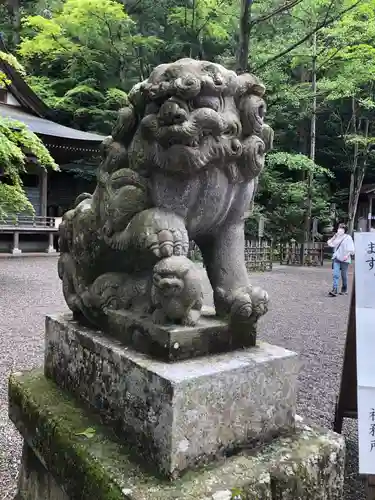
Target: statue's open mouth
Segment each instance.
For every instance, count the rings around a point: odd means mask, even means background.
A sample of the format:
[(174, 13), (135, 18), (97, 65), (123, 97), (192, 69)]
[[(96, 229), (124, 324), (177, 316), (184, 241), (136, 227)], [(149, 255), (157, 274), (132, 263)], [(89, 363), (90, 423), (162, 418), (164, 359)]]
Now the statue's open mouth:
[(227, 160), (233, 161), (237, 159), (241, 156), (243, 148), (240, 141), (236, 138), (231, 138), (227, 136), (214, 137), (213, 135), (199, 134), (201, 135), (182, 139), (180, 138), (172, 137), (167, 144), (162, 144), (157, 141), (145, 144), (145, 153), (149, 160), (162, 169), (168, 171), (174, 171), (178, 170), (181, 174), (189, 174), (205, 168), (214, 161), (221, 163)]
[(192, 112), (188, 119), (180, 123), (175, 123), (166, 125), (159, 119), (157, 115), (150, 115), (143, 119), (142, 124), (142, 134), (145, 140), (150, 142), (155, 141), (164, 149), (166, 150), (174, 146), (186, 146), (190, 148), (199, 148), (207, 142), (207, 137), (209, 142), (216, 141), (224, 134), (227, 127), (227, 124), (221, 115), (214, 110), (201, 108)]
[(168, 171), (177, 171), (189, 174), (207, 167), (214, 161), (220, 162), (237, 160), (241, 155), (243, 150), (241, 142), (238, 137), (240, 133), (240, 127), (236, 122), (235, 118), (228, 120), (212, 109), (200, 108), (190, 113), (189, 118), (179, 123), (166, 124), (155, 114), (149, 115), (143, 119), (141, 123), (145, 154), (149, 161)]

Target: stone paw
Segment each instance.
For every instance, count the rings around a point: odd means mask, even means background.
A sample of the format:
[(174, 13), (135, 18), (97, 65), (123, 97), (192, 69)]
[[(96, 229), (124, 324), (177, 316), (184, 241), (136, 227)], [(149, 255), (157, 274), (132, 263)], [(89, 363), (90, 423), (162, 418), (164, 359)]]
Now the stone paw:
[(143, 229), (138, 238), (141, 247), (149, 249), (158, 258), (165, 258), (173, 255), (178, 256), (187, 256), (189, 249), (189, 237), (182, 218), (172, 213), (156, 209), (150, 209), (139, 214), (142, 219)]
[(269, 302), (269, 298), (268, 293), (259, 287), (252, 287), (251, 294), (253, 311), (252, 315), (258, 318), (262, 316), (267, 313), (268, 309)]
[(218, 288), (215, 292), (215, 304), (218, 316), (223, 316), (229, 314), (231, 322), (245, 322), (254, 323), (263, 315), (268, 311), (268, 294), (259, 287), (254, 287), (250, 286), (245, 288), (241, 288), (227, 293), (222, 289)]
[(111, 221), (104, 226), (101, 232), (101, 236), (110, 247), (116, 250), (123, 251), (129, 247), (139, 250), (147, 250), (152, 252), (157, 259), (174, 256), (187, 256), (189, 249), (189, 238), (183, 219), (176, 214), (159, 209), (146, 209), (135, 215), (124, 230), (120, 232), (112, 234), (113, 230)]
[(230, 314), (232, 320), (241, 321), (247, 321), (251, 323), (254, 323), (268, 311), (268, 303), (269, 301), (267, 292), (259, 287), (249, 287), (248, 292), (240, 291), (234, 294), (234, 299), (231, 307)]
[(178, 256), (186, 256), (188, 251), (188, 244), (186, 245), (184, 241), (183, 232), (180, 230), (163, 229), (159, 231), (147, 236), (147, 247), (153, 252), (156, 257), (160, 258), (160, 257), (164, 258), (169, 257), (173, 255)]
[(195, 327), (201, 315), (201, 311), (200, 311), (193, 309), (189, 311), (189, 312), (186, 316), (182, 321), (182, 325), (186, 326)]
[(152, 315), (152, 320), (154, 324), (159, 324), (157, 325), (166, 324), (167, 322), (167, 318), (163, 310), (161, 309), (155, 309)]
[(229, 326), (233, 336), (238, 344), (239, 341), (244, 347), (256, 346), (257, 326), (257, 322), (261, 314), (263, 314), (266, 308), (265, 304), (267, 298), (260, 289), (255, 289), (255, 294), (253, 288), (249, 286), (245, 289), (240, 289), (231, 295), (230, 299), (232, 300), (229, 313)]
[(238, 292), (234, 294), (233, 299), (230, 310), (230, 317), (239, 320), (245, 320), (251, 318), (253, 311), (253, 306), (251, 296), (248, 292)]

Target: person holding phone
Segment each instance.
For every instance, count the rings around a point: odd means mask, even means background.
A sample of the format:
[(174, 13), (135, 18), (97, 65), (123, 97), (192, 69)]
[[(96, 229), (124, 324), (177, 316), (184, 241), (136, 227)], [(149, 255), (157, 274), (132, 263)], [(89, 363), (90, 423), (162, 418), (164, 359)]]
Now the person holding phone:
[(348, 268), (351, 263), (352, 255), (354, 255), (354, 243), (352, 237), (347, 232), (347, 226), (340, 222), (337, 232), (327, 243), (333, 250), (332, 259), (333, 281), (332, 289), (329, 293), (329, 295), (334, 297), (338, 295), (338, 291), (340, 276), (342, 281), (341, 295), (346, 295), (348, 291)]

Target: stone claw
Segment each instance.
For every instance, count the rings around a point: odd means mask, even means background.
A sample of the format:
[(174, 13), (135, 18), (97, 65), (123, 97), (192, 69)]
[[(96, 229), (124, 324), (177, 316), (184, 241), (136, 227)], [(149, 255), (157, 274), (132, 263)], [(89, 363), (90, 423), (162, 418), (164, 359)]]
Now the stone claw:
[(124, 250), (130, 246), (132, 246), (139, 250), (146, 250), (150, 251), (159, 259), (175, 256), (187, 256), (189, 248), (189, 238), (184, 221), (179, 215), (156, 208), (142, 211), (134, 216), (124, 231), (115, 234), (109, 237), (107, 227), (102, 232), (102, 236), (107, 243), (113, 248), (117, 250)]
[(201, 311), (195, 310), (196, 309), (191, 309), (188, 313), (184, 319), (183, 317), (182, 323), (184, 326), (188, 326), (192, 327), (196, 326), (197, 323), (201, 315)]
[(265, 291), (258, 287), (250, 287), (240, 288), (232, 292), (226, 292), (220, 288), (216, 289), (215, 294), (215, 304), (218, 315), (223, 316), (229, 313), (229, 320), (231, 327), (235, 332), (239, 329), (243, 332), (249, 331), (251, 335), (255, 335), (255, 326), (259, 318), (268, 311), (268, 295)]
[(145, 237), (141, 238), (143, 245), (151, 251), (158, 259), (174, 256), (187, 256), (189, 247), (189, 237), (183, 220), (177, 215), (159, 210), (154, 210), (154, 217), (149, 217), (145, 225)]
[(231, 318), (234, 318), (243, 320), (251, 318), (253, 311), (253, 306), (251, 297), (249, 293), (242, 293), (235, 294), (235, 296), (230, 309), (230, 314)]
[(166, 324), (167, 320), (167, 318), (163, 310), (159, 309), (157, 309), (153, 312), (152, 316), (152, 319), (153, 323), (158, 324)]
[(260, 317), (267, 313), (268, 309), (269, 299), (268, 293), (259, 287), (253, 287), (251, 291), (252, 300), (253, 308), (253, 316)]
[(259, 287), (250, 287), (246, 292), (240, 291), (234, 295), (234, 299), (231, 306), (230, 315), (232, 319), (242, 321), (242, 322), (247, 320), (251, 323), (255, 322), (268, 311), (268, 293)]

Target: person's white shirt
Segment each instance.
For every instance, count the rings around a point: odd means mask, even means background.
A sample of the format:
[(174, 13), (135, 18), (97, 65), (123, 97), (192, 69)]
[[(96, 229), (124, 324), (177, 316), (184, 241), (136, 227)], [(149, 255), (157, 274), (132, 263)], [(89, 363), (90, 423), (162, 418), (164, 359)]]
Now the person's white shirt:
[(349, 260), (351, 256), (355, 253), (354, 243), (352, 237), (348, 234), (344, 233), (343, 235), (336, 233), (327, 243), (330, 247), (334, 249), (333, 256), (332, 254), (332, 259), (336, 259), (342, 262)]

